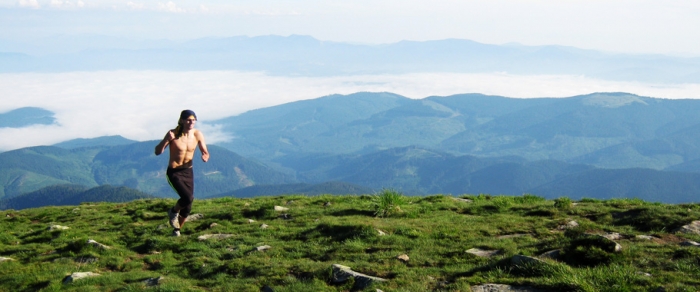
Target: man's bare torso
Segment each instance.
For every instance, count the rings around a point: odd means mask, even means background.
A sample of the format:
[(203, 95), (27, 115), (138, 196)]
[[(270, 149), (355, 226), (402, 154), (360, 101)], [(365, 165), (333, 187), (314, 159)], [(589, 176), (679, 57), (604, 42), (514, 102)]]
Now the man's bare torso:
[[(188, 168), (192, 167), (192, 162), (196, 148), (199, 142), (199, 136), (202, 134), (197, 130), (193, 130), (192, 132), (183, 134), (181, 137), (173, 140), (169, 143), (170, 155), (169, 163), (169, 167), (174, 168)], [(176, 130), (170, 130), (174, 132)]]

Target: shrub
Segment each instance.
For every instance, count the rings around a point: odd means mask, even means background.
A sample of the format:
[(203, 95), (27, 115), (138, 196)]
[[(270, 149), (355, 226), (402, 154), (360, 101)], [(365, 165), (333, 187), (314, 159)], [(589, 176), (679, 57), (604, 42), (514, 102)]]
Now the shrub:
[(571, 199), (567, 197), (562, 197), (555, 199), (554, 207), (556, 208), (563, 211), (569, 210), (572, 208), (573, 204)]
[(374, 196), (375, 210), (375, 216), (382, 217), (387, 217), (402, 211), (400, 207), (405, 203), (405, 198), (402, 193), (394, 190), (390, 190), (384, 189), (379, 194)]

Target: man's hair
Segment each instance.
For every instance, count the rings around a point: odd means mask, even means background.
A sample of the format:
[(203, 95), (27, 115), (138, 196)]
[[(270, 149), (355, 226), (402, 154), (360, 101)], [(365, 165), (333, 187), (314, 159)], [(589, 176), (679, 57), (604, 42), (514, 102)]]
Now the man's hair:
[(183, 134), (183, 128), (181, 124), (180, 123), (181, 120), (183, 120), (187, 119), (193, 116), (196, 121), (197, 119), (196, 114), (191, 110), (183, 110), (180, 115), (180, 119), (178, 120), (178, 124), (175, 130), (175, 139), (180, 138)]

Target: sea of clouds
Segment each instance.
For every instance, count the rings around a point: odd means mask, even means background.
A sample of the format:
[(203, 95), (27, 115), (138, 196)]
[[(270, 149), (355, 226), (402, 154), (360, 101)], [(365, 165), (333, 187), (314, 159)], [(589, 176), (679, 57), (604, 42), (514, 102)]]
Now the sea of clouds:
[(212, 144), (233, 138), (210, 121), (239, 114), (251, 110), (301, 100), (312, 99), (333, 94), (349, 94), (362, 91), (377, 92), (390, 92), (416, 99), (464, 93), (478, 93), (518, 98), (549, 97), (566, 97), (597, 92), (627, 92), (643, 96), (662, 98), (700, 98), (700, 84), (651, 84), (635, 82), (617, 82), (594, 79), (583, 76), (553, 75), (522, 76), (503, 73), (480, 74), (436, 73), (421, 73), (394, 75), (370, 75), (327, 77), (282, 77), (253, 72), (219, 71), (173, 72), (169, 71), (105, 71), (99, 72), (37, 73), (14, 73), (0, 74), (0, 91), (3, 95), (0, 105), (0, 113), (23, 107), (39, 107), (55, 112), (56, 125), (37, 125), (21, 128), (0, 128), (0, 151), (39, 145), (49, 145), (77, 138), (91, 138), (109, 135), (117, 135), (140, 141), (160, 139), (167, 131), (175, 126), (180, 110), (191, 109), (197, 113), (199, 120), (197, 127), (205, 133), (208, 143)]

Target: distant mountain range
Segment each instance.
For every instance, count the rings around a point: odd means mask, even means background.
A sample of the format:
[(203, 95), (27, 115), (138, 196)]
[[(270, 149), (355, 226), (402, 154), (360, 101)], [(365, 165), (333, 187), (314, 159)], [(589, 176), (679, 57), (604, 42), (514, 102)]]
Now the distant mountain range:
[(0, 113), (0, 128), (6, 127), (11, 128), (19, 128), (32, 125), (50, 125), (56, 123), (56, 120), (53, 112), (41, 108), (33, 107), (22, 107), (4, 113)]
[[(476, 94), (467, 94), (416, 100), (389, 93), (358, 93), (350, 95), (334, 95), (256, 110), (208, 123), (221, 125), (222, 131), (236, 139), (209, 147), (212, 157), (210, 163), (203, 163), (195, 157), (196, 194), (198, 198), (225, 196), (245, 197), (291, 193), (304, 194), (343, 194), (370, 193), (383, 188), (397, 189), (407, 194), (476, 194), (481, 193), (519, 195), (529, 193), (546, 197), (597, 198), (636, 197), (646, 200), (670, 203), (693, 202), (700, 198), (700, 119), (700, 100), (665, 100), (620, 93), (598, 93), (567, 98), (516, 99)], [(0, 153), (0, 196), (8, 199), (56, 185), (75, 184), (87, 187), (103, 185), (124, 186), (155, 196), (176, 197), (163, 178), (167, 157), (153, 155), (154, 141), (131, 143), (122, 137), (103, 137), (95, 139), (69, 141), (59, 144), (68, 149), (52, 146), (33, 147)]]
[(47, 206), (54, 206), (77, 205), (84, 202), (126, 202), (138, 199), (154, 198), (154, 196), (123, 186), (117, 187), (105, 185), (88, 189), (87, 187), (80, 185), (53, 185), (36, 191), (7, 199), (0, 199), (0, 209), (13, 209), (17, 210)]
[(58, 48), (52, 51), (43, 50), (35, 55), (36, 48), (13, 44), (0, 45), (0, 72), (44, 72), (114, 70), (221, 70), (262, 71), (276, 75), (307, 76), (320, 76), (358, 74), (388, 74), (426, 72), (449, 72), (480, 73), (507, 72), (513, 74), (558, 74), (583, 75), (602, 79), (668, 83), (700, 82), (700, 58), (686, 58), (657, 55), (642, 55), (616, 54), (559, 46), (494, 45), (459, 39), (450, 39), (418, 42), (409, 41), (380, 45), (363, 45), (322, 41), (306, 36), (293, 35), (286, 37), (272, 35), (253, 37), (205, 38), (183, 42), (161, 41), (135, 41), (105, 37), (94, 37), (90, 39), (69, 38), (52, 40)]

